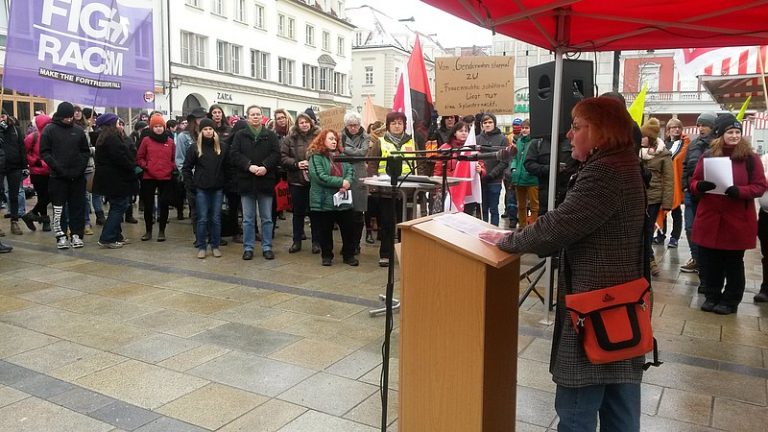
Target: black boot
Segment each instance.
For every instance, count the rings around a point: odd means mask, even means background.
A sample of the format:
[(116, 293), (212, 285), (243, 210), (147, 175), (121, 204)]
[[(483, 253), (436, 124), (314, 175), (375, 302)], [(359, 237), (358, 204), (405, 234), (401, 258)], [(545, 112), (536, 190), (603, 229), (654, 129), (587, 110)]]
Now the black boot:
[(103, 226), (105, 222), (105, 218), (104, 213), (103, 211), (97, 211), (95, 212), (96, 216), (96, 225), (98, 225)]
[(128, 223), (133, 224), (137, 224), (138, 220), (133, 216), (133, 206), (132, 204), (128, 206), (128, 207), (125, 214), (125, 222)]
[(756, 295), (755, 295), (753, 299), (755, 303), (763, 303), (768, 302), (768, 259), (764, 258), (762, 259), (763, 279), (763, 283), (762, 281), (760, 292)]
[(48, 215), (44, 215), (41, 217), (42, 225), (42, 231), (46, 232), (50, 232), (52, 230), (51, 227), (51, 223), (50, 218)]
[(165, 225), (163, 224), (161, 224), (159, 228), (159, 230), (157, 240), (158, 242), (162, 242), (166, 241), (165, 230)]
[(33, 224), (40, 221), (40, 217), (32, 212), (28, 212), (21, 216), (22, 220), (30, 231), (35, 231), (37, 227)]

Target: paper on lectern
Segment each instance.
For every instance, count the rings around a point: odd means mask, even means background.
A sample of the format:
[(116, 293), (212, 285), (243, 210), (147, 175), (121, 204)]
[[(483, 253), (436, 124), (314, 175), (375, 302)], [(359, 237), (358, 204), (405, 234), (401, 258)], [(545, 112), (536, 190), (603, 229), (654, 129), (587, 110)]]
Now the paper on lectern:
[(480, 237), (480, 232), (496, 231), (504, 235), (512, 231), (507, 230), (493, 229), (489, 229), (487, 225), (479, 219), (462, 213), (448, 213), (435, 217), (434, 220), (444, 225), (484, 241), (490, 244), (495, 244)]

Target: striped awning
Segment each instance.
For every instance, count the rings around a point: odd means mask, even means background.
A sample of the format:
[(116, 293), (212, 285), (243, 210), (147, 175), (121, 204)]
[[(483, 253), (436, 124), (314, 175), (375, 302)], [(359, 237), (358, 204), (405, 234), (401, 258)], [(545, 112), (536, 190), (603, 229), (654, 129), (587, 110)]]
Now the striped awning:
[(745, 75), (715, 76), (710, 76), (704, 75), (699, 77), (701, 84), (710, 94), (717, 103), (721, 105), (724, 109), (732, 111), (738, 111), (749, 95), (752, 97), (748, 109), (752, 110), (763, 111), (767, 110), (763, 82), (766, 79), (759, 74), (747, 74)]

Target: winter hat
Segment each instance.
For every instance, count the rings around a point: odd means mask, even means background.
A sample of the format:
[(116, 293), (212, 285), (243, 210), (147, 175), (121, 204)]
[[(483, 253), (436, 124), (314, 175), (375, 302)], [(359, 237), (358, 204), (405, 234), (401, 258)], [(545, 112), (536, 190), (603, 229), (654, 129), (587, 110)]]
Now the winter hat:
[(70, 118), (74, 117), (75, 111), (73, 104), (66, 102), (61, 102), (57, 107), (56, 113), (55, 113), (58, 118)]
[(147, 127), (148, 127), (148, 124), (146, 122), (139, 120), (141, 121), (137, 121), (134, 125), (134, 130), (137, 131), (138, 131)]
[(149, 125), (150, 128), (153, 128), (157, 126), (161, 126), (161, 127), (165, 128), (165, 121), (161, 114), (155, 114), (150, 118)]
[(317, 122), (317, 117), (314, 111), (311, 107), (309, 107), (304, 111), (312, 120), (315, 125)]
[(94, 113), (93, 109), (87, 107), (82, 109), (83, 118), (88, 119), (90, 119), (94, 114)]
[(512, 123), (512, 131), (514, 135), (518, 135), (521, 131), (522, 127), (522, 119), (518, 118), (515, 118)]
[(119, 117), (113, 113), (104, 113), (97, 118), (95, 124), (99, 127), (110, 125), (114, 125), (118, 121)]
[(709, 111), (701, 113), (697, 119), (696, 124), (704, 126), (714, 127), (717, 117), (713, 111)]
[(642, 136), (649, 138), (649, 145), (654, 146), (659, 136), (661, 128), (659, 120), (655, 118), (650, 118), (642, 125), (641, 130)]
[(204, 118), (200, 121), (199, 126), (199, 130), (201, 131), (206, 127), (210, 127), (215, 130), (215, 124), (213, 120), (209, 118)]
[(736, 128), (737, 129), (742, 130), (742, 124), (732, 114), (728, 113), (719, 116), (716, 121), (714, 127), (714, 133), (717, 138), (722, 137), (728, 130)]
[(190, 122), (195, 120), (196, 119), (201, 119), (207, 117), (207, 113), (206, 110), (201, 107), (198, 107), (193, 109), (187, 117), (187, 121)]

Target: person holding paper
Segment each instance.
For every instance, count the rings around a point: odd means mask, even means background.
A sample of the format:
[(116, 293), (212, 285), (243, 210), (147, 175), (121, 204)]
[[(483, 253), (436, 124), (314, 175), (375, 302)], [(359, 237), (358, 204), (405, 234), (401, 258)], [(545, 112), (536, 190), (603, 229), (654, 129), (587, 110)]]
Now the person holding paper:
[[(353, 266), (358, 266), (359, 262), (355, 255), (356, 248), (359, 244), (359, 239), (355, 233), (355, 215), (353, 209), (353, 202), (349, 201), (347, 194), (351, 194), (350, 189), (355, 180), (355, 172), (351, 164), (333, 161), (339, 154), (340, 139), (337, 132), (324, 128), (310, 144), (307, 149), (308, 163), (308, 169), (310, 180), (309, 205), (311, 222), (317, 226), (317, 233), (321, 251), (321, 262), (323, 266), (331, 266), (333, 259), (333, 228), (335, 224), (339, 225), (343, 244), (341, 250), (344, 263)], [(340, 200), (342, 195), (348, 200)]]
[(645, 190), (633, 137), (633, 122), (624, 104), (614, 98), (599, 97), (581, 100), (572, 110), (572, 126), (567, 135), (572, 147), (572, 157), (581, 163), (579, 170), (571, 179), (563, 202), (520, 231), (504, 235), (492, 230), (479, 234), (485, 240), (495, 240), (500, 249), (513, 253), (560, 254), (560, 273), (558, 279), (558, 297), (550, 365), (550, 371), (556, 384), (555, 407), (560, 422), (558, 431), (596, 431), (599, 416), (601, 430), (631, 432), (640, 431), (641, 396), (644, 356), (603, 364), (594, 364), (589, 361), (565, 307), (565, 294), (586, 292), (620, 284), (646, 276), (644, 269)]
[[(699, 198), (696, 216), (693, 225), (693, 240), (699, 247), (700, 270), (704, 275), (706, 299), (700, 310), (725, 315), (735, 313), (742, 299), (745, 287), (744, 250), (755, 248), (757, 232), (756, 210), (754, 204), (754, 199), (762, 196), (766, 189), (766, 179), (760, 159), (753, 151), (750, 144), (742, 135), (742, 125), (732, 114), (718, 116), (714, 130), (716, 138), (697, 164), (690, 183), (691, 189)], [(707, 158), (729, 157), (731, 164), (733, 185), (719, 185), (704, 178), (713, 178), (706, 171)], [(711, 193), (724, 187), (724, 194)]]

